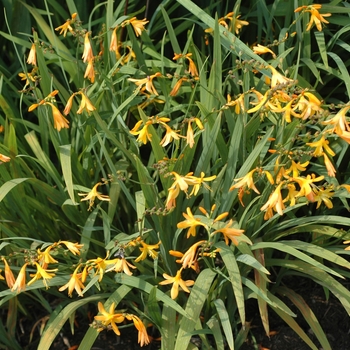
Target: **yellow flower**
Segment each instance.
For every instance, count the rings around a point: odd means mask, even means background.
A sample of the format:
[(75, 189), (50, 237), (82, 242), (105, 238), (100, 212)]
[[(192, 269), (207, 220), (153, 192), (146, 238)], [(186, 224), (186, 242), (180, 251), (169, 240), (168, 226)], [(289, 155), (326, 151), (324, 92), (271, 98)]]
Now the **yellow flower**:
[(194, 135), (192, 127), (192, 123), (195, 122), (199, 129), (202, 130), (204, 129), (203, 125), (199, 119), (195, 117), (196, 118), (190, 118), (188, 122), (187, 135), (186, 133), (187, 144), (192, 148), (195, 142), (194, 139)]
[(188, 206), (186, 210), (187, 214), (183, 212), (183, 216), (187, 219), (177, 224), (177, 228), (179, 228), (183, 229), (188, 228), (187, 234), (187, 238), (189, 238), (191, 236), (196, 236), (196, 228), (197, 226), (201, 226), (205, 227), (206, 225), (201, 222), (200, 219), (194, 217), (189, 207)]
[(84, 49), (82, 57), (83, 62), (85, 63), (91, 61), (93, 58), (93, 53), (89, 37), (89, 32), (86, 32), (84, 39)]
[(292, 183), (288, 183), (290, 184), (287, 184), (288, 193), (286, 197), (283, 201), (284, 202), (290, 201), (289, 206), (294, 206), (296, 203), (296, 199), (299, 192), (297, 191), (295, 185)]
[(54, 264), (59, 262), (53, 258), (50, 254), (51, 251), (54, 246), (55, 245), (51, 245), (47, 247), (43, 253), (40, 249), (37, 249), (38, 259), (42, 267), (47, 268), (45, 267), (49, 264)]
[(95, 259), (91, 259), (87, 261), (87, 265), (90, 265), (88, 270), (90, 271), (92, 268), (96, 269), (95, 276), (98, 274), (99, 274), (99, 280), (97, 281), (101, 282), (102, 279), (105, 271), (106, 271), (107, 267), (112, 265), (114, 266), (117, 262), (118, 259), (108, 260), (107, 261), (107, 257), (103, 259), (99, 257)]
[(267, 53), (271, 53), (274, 59), (275, 57), (276, 59), (276, 54), (270, 49), (269, 48), (259, 44), (256, 45), (258, 46), (253, 46), (253, 51), (254, 53), (259, 55)]
[(11, 158), (2, 154), (0, 154), (0, 161), (3, 162), (8, 162), (12, 159)]
[(162, 285), (173, 284), (172, 288), (171, 289), (171, 298), (175, 300), (178, 295), (180, 286), (183, 291), (190, 293), (190, 291), (187, 287), (194, 285), (194, 281), (192, 280), (187, 280), (185, 281), (181, 279), (181, 273), (183, 268), (179, 269), (181, 270), (178, 270), (175, 277), (173, 277), (165, 273), (164, 272), (163, 277), (166, 279), (158, 284)]
[(286, 171), (285, 169), (285, 174), (287, 175), (291, 172), (292, 172), (292, 176), (295, 177), (299, 176), (300, 171), (305, 171), (307, 166), (309, 163), (309, 161), (303, 162), (305, 163), (300, 164), (300, 162), (296, 163), (292, 160), (291, 161), (292, 165)]
[(238, 35), (240, 30), (241, 30), (243, 26), (249, 25), (249, 22), (242, 20), (241, 20), (238, 18), (242, 16), (240, 15), (238, 15), (235, 20), (234, 23), (234, 30), (237, 35)]
[(34, 82), (35, 83), (38, 78), (36, 75), (37, 71), (38, 71), (38, 67), (33, 67), (32, 71), (29, 73), (30, 72), (24, 73), (20, 73), (17, 75), (21, 78), (22, 82), (24, 79), (26, 82), (23, 88), (24, 91), (29, 84), (30, 86), (30, 81)]
[[(321, 113), (324, 111), (321, 106), (321, 102), (316, 96), (311, 93), (307, 92), (303, 92), (301, 96), (298, 101), (293, 107), (291, 114), (295, 117), (305, 120), (311, 116), (315, 115), (317, 113)], [(298, 110), (300, 114), (299, 115), (296, 111)], [(294, 100), (291, 101), (294, 102)]]
[(180, 190), (179, 186), (175, 186), (168, 189), (168, 194), (165, 206), (167, 210), (169, 210), (174, 207), (176, 206), (176, 199), (180, 192)]
[(183, 136), (178, 134), (177, 131), (172, 129), (172, 128), (165, 124), (162, 124), (166, 130), (166, 133), (162, 140), (161, 139), (160, 145), (163, 147), (165, 147), (174, 140), (178, 140), (181, 138), (186, 138)]
[(261, 207), (260, 211), (267, 211), (266, 216), (265, 214), (264, 219), (269, 219), (272, 212), (272, 209), (278, 213), (279, 215), (283, 215), (283, 211), (285, 208), (283, 201), (281, 192), (281, 188), (283, 184), (283, 182), (281, 182), (270, 196), (268, 200), (265, 204), (265, 205)]
[(45, 269), (42, 267), (36, 262), (34, 262), (35, 265), (37, 269), (37, 272), (34, 274), (30, 274), (30, 277), (34, 277), (27, 283), (28, 286), (35, 282), (35, 281), (40, 279), (43, 278), (43, 282), (46, 288), (48, 288), (47, 279), (50, 279), (55, 276), (55, 272), (59, 269), (53, 269), (49, 270)]
[(253, 189), (257, 194), (261, 194), (255, 186), (253, 178), (253, 175), (256, 170), (257, 169), (253, 169), (247, 174), (243, 177), (236, 179), (234, 179), (234, 181), (238, 181), (237, 183), (232, 186), (231, 185), (230, 191), (232, 191), (234, 189), (246, 187), (250, 189)]
[(322, 124), (327, 125), (333, 125), (333, 129), (329, 131), (334, 132), (340, 136), (344, 134), (342, 133), (349, 132), (350, 128), (349, 124), (346, 119), (346, 114), (347, 112), (350, 108), (350, 106), (346, 106), (337, 112), (337, 114), (335, 115), (330, 119), (326, 121), (322, 122)]
[(54, 128), (58, 130), (56, 131), (60, 131), (63, 128), (69, 128), (69, 122), (61, 113), (55, 105), (54, 105), (50, 102), (46, 102), (45, 104), (51, 105), (54, 122)]
[(312, 27), (315, 24), (318, 30), (318, 31), (322, 31), (322, 23), (329, 23), (328, 21), (323, 18), (331, 16), (331, 13), (321, 14), (320, 14), (318, 10), (322, 9), (322, 4), (312, 4), (314, 5), (304, 6), (299, 7), (293, 12), (300, 12), (300, 11), (312, 13), (311, 14), (310, 20), (307, 26), (306, 31), (309, 31)]
[(138, 20), (136, 19), (138, 18), (134, 17), (129, 20), (129, 23), (133, 26), (136, 36), (141, 36), (142, 32), (143, 31), (145, 30), (144, 26), (150, 21), (145, 20), (147, 19), (145, 18), (142, 20)]
[(141, 120), (137, 122), (132, 130), (130, 130), (130, 133), (135, 136), (138, 135), (137, 140), (138, 141), (144, 143), (142, 144), (146, 144), (148, 140), (150, 143), (152, 139), (152, 135), (148, 132), (148, 128), (152, 123), (151, 121), (147, 121), (143, 127), (139, 130), (140, 127), (143, 123), (143, 121)]
[[(198, 247), (202, 245), (208, 241), (205, 240), (201, 240), (192, 245), (184, 254), (180, 253), (182, 255), (180, 260), (177, 260), (177, 262), (181, 263), (183, 268), (192, 268), (195, 264), (197, 260), (198, 256), (197, 251)], [(177, 256), (179, 256), (176, 251), (169, 251), (170, 255)]]
[(321, 188), (323, 189), (314, 189), (315, 196), (314, 198), (317, 203), (316, 209), (318, 209), (322, 203), (323, 202), (326, 206), (326, 207), (330, 209), (333, 208), (333, 204), (331, 200), (330, 199), (334, 194), (333, 189), (331, 188), (325, 189)]
[(63, 34), (64, 38), (66, 35), (68, 30), (73, 34), (74, 32), (72, 26), (71, 28), (71, 23), (73, 23), (74, 22), (77, 15), (77, 13), (73, 13), (71, 17), (71, 19), (69, 19), (62, 25), (54, 29), (57, 31), (60, 30), (59, 34)]
[(28, 64), (32, 64), (33, 66), (37, 66), (36, 55), (36, 47), (34, 43), (32, 43), (30, 51), (28, 57), (27, 62)]
[(130, 320), (131, 317), (135, 327), (138, 331), (138, 342), (142, 348), (143, 345), (148, 345), (150, 342), (149, 336), (148, 336), (146, 328), (140, 318), (139, 318), (135, 315), (126, 314), (126, 318)]
[(334, 177), (335, 177), (336, 173), (336, 171), (333, 165), (328, 156), (324, 153), (323, 156), (324, 156), (324, 160), (327, 171), (329, 176)]
[(268, 89), (263, 96), (259, 91), (253, 91), (257, 97), (258, 98), (258, 102), (252, 102), (250, 103), (256, 106), (252, 108), (247, 111), (247, 113), (253, 113), (261, 109), (267, 102), (269, 97), (270, 92)]
[(316, 182), (320, 181), (324, 179), (324, 176), (321, 176), (317, 177), (313, 174), (311, 175), (307, 175), (306, 179), (302, 177), (296, 177), (291, 179), (298, 183), (300, 187), (300, 190), (296, 197), (300, 197), (305, 196), (310, 202), (314, 202), (315, 200), (315, 196), (312, 187), (315, 187), (314, 182)]
[(116, 261), (115, 265), (110, 269), (107, 269), (106, 272), (108, 272), (112, 270), (116, 272), (122, 272), (122, 271), (126, 274), (130, 276), (132, 275), (132, 273), (129, 268), (136, 269), (136, 267), (130, 263), (124, 258), (117, 258)]
[(59, 288), (59, 291), (63, 291), (67, 289), (68, 287), (68, 296), (72, 297), (73, 290), (75, 290), (79, 296), (83, 297), (83, 295), (82, 291), (85, 287), (82, 282), (81, 280), (82, 276), (82, 273), (78, 273), (79, 270), (81, 266), (81, 264), (77, 266), (77, 267), (71, 276), (71, 277), (67, 284)]
[(181, 86), (184, 81), (188, 81), (189, 80), (185, 77), (183, 77), (179, 79), (174, 86), (172, 90), (169, 94), (169, 96), (176, 96)]
[(267, 67), (271, 70), (272, 74), (271, 83), (271, 88), (273, 88), (277, 85), (284, 84), (290, 84), (294, 82), (292, 79), (287, 78), (278, 72), (275, 68), (270, 65)]
[(153, 245), (147, 244), (143, 241), (141, 241), (142, 249), (141, 247), (139, 248), (142, 253), (141, 254), (138, 258), (135, 259), (135, 262), (138, 262), (146, 259), (148, 255), (153, 259), (156, 259), (158, 255), (158, 252), (154, 251), (155, 249), (159, 249), (159, 246), (161, 242), (157, 242), (159, 243)]
[(96, 197), (100, 200), (103, 201), (110, 201), (110, 199), (108, 195), (103, 195), (98, 192), (97, 189), (102, 183), (100, 182), (96, 184), (89, 193), (78, 193), (79, 196), (86, 196), (80, 200), (83, 201), (89, 201), (89, 206), (88, 210), (92, 210), (91, 209), (94, 204)]
[[(350, 242), (350, 240), (346, 240), (348, 241), (344, 241), (343, 244), (349, 244)], [(346, 250), (350, 250), (350, 246), (349, 246), (344, 249)]]
[(147, 91), (154, 95), (158, 96), (159, 95), (155, 88), (153, 84), (153, 79), (162, 75), (160, 74), (162, 73), (158, 72), (154, 74), (145, 78), (141, 79), (128, 78), (129, 81), (134, 82), (137, 86), (141, 86), (145, 85)]
[(315, 149), (312, 155), (315, 157), (318, 157), (324, 155), (324, 149), (329, 155), (334, 156), (335, 156), (335, 154), (332, 149), (328, 146), (329, 142), (329, 141), (324, 138), (324, 135), (322, 135), (322, 137), (317, 141), (309, 143), (307, 143), (305, 144)]
[(16, 281), (12, 271), (11, 270), (5, 258), (2, 258), (2, 259), (4, 263), (5, 269), (4, 271), (5, 275), (5, 279), (8, 287), (11, 288), (13, 287)]
[(77, 114), (80, 114), (85, 110), (88, 114), (96, 109), (89, 99), (86, 95), (85, 93), (81, 92), (78, 93), (82, 96), (81, 102), (78, 109)]
[(228, 93), (227, 98), (227, 103), (222, 107), (225, 108), (236, 106), (235, 107), (235, 113), (238, 114), (242, 111), (243, 112), (245, 111), (244, 100), (244, 94), (239, 95), (238, 99), (232, 100), (230, 95)]
[[(101, 302), (98, 302), (98, 307), (99, 313), (103, 315), (99, 315), (95, 316), (94, 317), (95, 320), (101, 322), (104, 327), (111, 326), (113, 330), (116, 335), (120, 335), (120, 332), (116, 324), (116, 323), (120, 323), (124, 321), (125, 317), (122, 313), (115, 313), (115, 303), (113, 302), (110, 306), (108, 313)], [(99, 329), (100, 332), (103, 329)]]
[(193, 188), (189, 196), (191, 196), (194, 194), (196, 196), (199, 190), (201, 185), (202, 185), (208, 190), (210, 190), (210, 187), (204, 182), (213, 181), (216, 177), (216, 175), (211, 176), (209, 177), (205, 177), (205, 173), (203, 172), (201, 172), (200, 177), (196, 177), (191, 175), (186, 176), (187, 182), (192, 185), (193, 185)]
[(235, 237), (241, 236), (245, 230), (233, 228), (231, 227), (233, 222), (232, 218), (225, 226), (225, 227), (219, 229), (213, 232), (211, 235), (213, 235), (220, 232), (224, 235), (224, 238), (226, 245), (229, 245), (229, 240), (231, 240), (233, 244), (238, 245), (238, 242), (236, 238)]
[(25, 290), (26, 284), (26, 268), (28, 264), (29, 263), (25, 263), (20, 270), (20, 271), (16, 279), (16, 280), (11, 289), (11, 291), (17, 291), (17, 293), (21, 293), (20, 292)]
[(88, 63), (84, 76), (84, 78), (88, 78), (92, 84), (95, 80), (95, 72), (93, 64), (93, 59), (90, 59), (88, 62)]
[(194, 62), (190, 57), (192, 56), (192, 53), (188, 53), (184, 55), (185, 54), (176, 54), (175, 52), (175, 57), (174, 55), (173, 60), (177, 60), (181, 58), (185, 58), (187, 59), (189, 63), (189, 67), (188, 70), (192, 77), (198, 77), (198, 71), (196, 66)]
[(83, 248), (84, 244), (73, 243), (69, 241), (60, 241), (56, 244), (64, 244), (70, 252), (74, 255), (80, 255), (80, 250)]

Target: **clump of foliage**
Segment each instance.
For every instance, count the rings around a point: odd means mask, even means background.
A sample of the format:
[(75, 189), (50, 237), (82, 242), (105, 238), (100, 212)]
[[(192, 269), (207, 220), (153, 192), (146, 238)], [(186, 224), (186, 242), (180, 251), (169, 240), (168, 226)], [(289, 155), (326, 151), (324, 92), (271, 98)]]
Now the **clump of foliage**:
[(154, 9), (140, 8), (137, 1), (107, 2), (79, 9), (72, 0), (63, 6), (54, 1), (44, 1), (44, 9), (24, 3), (16, 3), (24, 14), (23, 28), (33, 27), (32, 32), (14, 31), (15, 12), (6, 7), (2, 37), (5, 47), (12, 47), (1, 62), (0, 107), (1, 138), (0, 151), (1, 269), (1, 307), (8, 313), (0, 328), (2, 348), (21, 349), (23, 345), (13, 339), (20, 314), (29, 315), (33, 300), (46, 316), (39, 343), (32, 342), (40, 349), (49, 349), (67, 319), (74, 328), (75, 312), (94, 304), (96, 314), (78, 349), (90, 349), (101, 331), (111, 329), (119, 336), (125, 324), (133, 324), (139, 332), (138, 341), (142, 347), (152, 342), (151, 329), (159, 331), (162, 349), (195, 349), (190, 337), (200, 336), (202, 348), (238, 349), (253, 331), (246, 317), (246, 300), (255, 298), (264, 328), (269, 335), (269, 311), (274, 310), (313, 350), (318, 348), (300, 326), (285, 297), (298, 308), (324, 349), (330, 349), (330, 344), (311, 308), (286, 281), (288, 276), (309, 278), (337, 297), (350, 314), (350, 293), (340, 282), (349, 275), (348, 249), (350, 219), (344, 214), (349, 212), (350, 183), (347, 158), (350, 139), (350, 125), (348, 121), (350, 78), (342, 57), (349, 49), (345, 41), (350, 28), (341, 26), (350, 10), (334, 0), (331, 5), (306, 3), (295, 9), (292, 2), (258, 2), (247, 9), (239, 2), (225, 6), (198, 6), (190, 0), (165, 1)]

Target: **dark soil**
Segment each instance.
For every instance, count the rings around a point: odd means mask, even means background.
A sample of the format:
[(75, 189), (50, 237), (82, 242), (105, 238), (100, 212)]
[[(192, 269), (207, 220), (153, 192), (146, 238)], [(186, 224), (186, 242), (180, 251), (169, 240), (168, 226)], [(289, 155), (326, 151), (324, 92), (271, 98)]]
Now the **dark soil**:
[[(333, 350), (350, 350), (350, 318), (341, 304), (338, 299), (331, 295), (327, 302), (323, 288), (309, 280), (298, 278), (291, 281), (288, 286), (303, 297), (315, 314), (323, 329)], [(260, 320), (256, 299), (247, 301), (247, 319), (251, 324), (251, 330), (249, 334), (248, 339), (241, 348), (241, 350), (306, 350), (310, 349), (294, 331), (269, 308), (270, 333), (270, 337), (266, 336)], [(139, 349), (150, 350), (156, 350), (160, 349), (160, 341), (157, 334), (152, 334), (152, 329), (148, 328), (149, 335), (153, 335), (154, 339), (151, 344), (142, 348), (137, 343), (137, 330), (133, 326), (121, 329), (120, 338), (111, 331), (102, 331), (94, 344), (92, 350), (108, 350), (112, 349), (133, 350)], [(81, 314), (77, 314), (77, 321), (75, 327), (75, 333), (73, 336), (67, 323), (64, 328), (51, 347), (50, 350), (72, 350), (77, 349), (91, 322), (91, 318), (85, 317)], [(299, 310), (286, 299), (282, 300), (298, 315), (296, 320), (310, 338), (320, 350), (322, 349), (316, 338), (313, 334), (309, 326), (300, 313)], [(37, 348), (39, 331), (35, 329), (32, 344), (28, 346), (28, 338), (22, 334), (22, 343), (23, 349), (33, 350)], [(292, 284), (297, 282), (297, 286)], [(31, 329), (26, 334), (30, 333)]]

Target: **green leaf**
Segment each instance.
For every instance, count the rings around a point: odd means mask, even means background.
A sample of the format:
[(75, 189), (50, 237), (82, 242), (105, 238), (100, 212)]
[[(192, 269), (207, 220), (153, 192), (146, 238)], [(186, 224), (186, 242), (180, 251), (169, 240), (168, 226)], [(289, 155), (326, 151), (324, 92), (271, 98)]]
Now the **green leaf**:
[(175, 346), (175, 350), (180, 350), (187, 349), (190, 342), (191, 337), (191, 333), (195, 328), (196, 323), (199, 318), (201, 312), (206, 301), (208, 296), (208, 292), (213, 281), (216, 275), (216, 273), (209, 269), (204, 269), (198, 276), (191, 290), (191, 292), (186, 305), (185, 311), (188, 316), (183, 316), (179, 324), (179, 329)]
[(230, 318), (227, 310), (222, 300), (221, 299), (217, 299), (213, 301), (213, 302), (216, 308), (226, 339), (227, 342), (230, 349), (230, 350), (234, 350), (234, 341), (232, 332), (232, 328), (230, 322)]
[(232, 250), (223, 242), (219, 242), (214, 245), (220, 249), (220, 254), (223, 260), (227, 270), (232, 287), (240, 317), (243, 326), (246, 322), (245, 315), (245, 304), (244, 306), (245, 300), (243, 290), (241, 274), (235, 257)]
[(100, 301), (103, 298), (107, 297), (107, 294), (99, 294), (101, 295), (96, 295), (84, 298), (84, 299), (72, 302), (63, 309), (59, 314), (55, 316), (55, 318), (48, 323), (42, 335), (38, 346), (38, 350), (49, 350), (54, 340), (61, 330), (63, 326), (70, 316), (73, 313), (80, 307), (88, 303)]
[(76, 204), (75, 202), (73, 186), (72, 172), (71, 161), (71, 144), (67, 145), (60, 146), (60, 161), (63, 175), (68, 193), (74, 205)]

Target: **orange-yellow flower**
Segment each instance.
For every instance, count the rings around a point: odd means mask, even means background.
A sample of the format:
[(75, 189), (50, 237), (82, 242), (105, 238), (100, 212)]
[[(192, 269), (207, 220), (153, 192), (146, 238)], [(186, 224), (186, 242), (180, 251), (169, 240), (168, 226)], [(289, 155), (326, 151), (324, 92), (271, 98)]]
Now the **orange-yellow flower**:
[(46, 102), (45, 104), (51, 105), (54, 122), (54, 128), (58, 131), (59, 131), (63, 128), (69, 128), (69, 121), (64, 117), (56, 106), (50, 102)]
[(29, 84), (30, 86), (30, 81), (31, 81), (35, 83), (39, 77), (36, 74), (38, 70), (38, 67), (35, 66), (29, 74), (29, 72), (23, 73), (19, 73), (18, 75), (21, 79), (23, 82), (24, 80), (26, 81), (24, 86), (23, 89), (24, 90)]
[(79, 296), (83, 297), (83, 295), (82, 290), (85, 288), (81, 280), (82, 276), (82, 273), (78, 273), (79, 270), (81, 266), (81, 264), (77, 266), (77, 267), (71, 276), (71, 277), (67, 284), (59, 288), (59, 291), (63, 291), (67, 289), (68, 287), (68, 296), (72, 297), (72, 294), (74, 290), (76, 291)]
[(84, 39), (84, 49), (82, 57), (83, 62), (85, 63), (91, 61), (93, 58), (93, 53), (92, 48), (89, 37), (89, 32), (86, 32)]
[(206, 225), (200, 221), (200, 219), (194, 217), (189, 207), (188, 206), (186, 210), (187, 214), (183, 212), (183, 216), (184, 216), (186, 220), (183, 221), (178, 223), (177, 226), (179, 228), (183, 229), (188, 228), (187, 234), (187, 238), (189, 238), (191, 236), (196, 236), (196, 228), (197, 226), (201, 226), (206, 227)]
[[(192, 245), (184, 254), (180, 253), (182, 254), (181, 259), (176, 261), (177, 262), (181, 263), (183, 268), (192, 268), (196, 262), (198, 256), (197, 251), (199, 247), (207, 242), (206, 240), (201, 240)], [(178, 256), (177, 252), (175, 251), (169, 251), (170, 255), (177, 256)]]
[(273, 88), (277, 85), (284, 84), (290, 84), (294, 82), (292, 79), (287, 78), (278, 72), (275, 68), (270, 65), (267, 67), (271, 70), (272, 74), (271, 83), (271, 88)]
[(142, 144), (146, 144), (148, 140), (150, 143), (152, 139), (152, 135), (149, 133), (148, 128), (152, 123), (151, 121), (147, 121), (143, 127), (139, 130), (140, 127), (143, 123), (142, 119), (135, 124), (134, 128), (130, 130), (130, 133), (135, 136), (138, 135), (137, 140), (138, 141), (144, 143)]
[(39, 262), (42, 267), (47, 268), (45, 267), (49, 264), (54, 264), (59, 262), (53, 258), (50, 253), (54, 245), (51, 245), (47, 247), (43, 253), (40, 249), (37, 249), (38, 259)]
[(81, 95), (81, 102), (78, 109), (77, 114), (81, 114), (84, 111), (86, 111), (88, 114), (96, 109), (89, 99), (86, 95), (85, 93), (81, 92), (78, 93)]
[(84, 78), (88, 78), (92, 84), (95, 80), (95, 72), (93, 64), (93, 59), (90, 59), (88, 62), (84, 76)]
[(181, 138), (186, 138), (183, 136), (178, 134), (177, 131), (178, 130), (174, 130), (166, 124), (162, 124), (166, 130), (166, 133), (160, 143), (161, 147), (165, 147), (174, 140), (178, 140)]
[(3, 162), (8, 162), (12, 159), (11, 158), (2, 154), (0, 154), (0, 161)]
[(196, 118), (190, 118), (188, 121), (188, 125), (186, 137), (187, 141), (187, 144), (192, 148), (195, 142), (194, 139), (194, 135), (192, 125), (193, 122), (195, 122), (197, 126), (200, 130), (203, 130), (204, 128), (202, 123), (199, 118), (194, 117)]
[[(113, 330), (116, 335), (120, 335), (120, 332), (116, 324), (116, 323), (120, 323), (124, 321), (125, 317), (122, 313), (115, 313), (115, 303), (113, 302), (110, 306), (108, 313), (101, 302), (98, 302), (98, 307), (99, 313), (103, 315), (99, 315), (95, 316), (94, 317), (95, 320), (101, 322), (104, 327), (111, 326)], [(100, 331), (104, 328), (100, 329), (98, 330)]]
[(100, 182), (96, 184), (89, 193), (78, 193), (79, 196), (86, 196), (80, 200), (83, 201), (89, 201), (89, 206), (88, 210), (92, 210), (91, 209), (94, 204), (95, 199), (97, 198), (102, 201), (110, 201), (110, 199), (108, 195), (103, 195), (97, 191), (97, 189), (102, 183)]
[(129, 268), (136, 269), (136, 267), (130, 263), (124, 258), (117, 258), (116, 261), (115, 265), (110, 269), (107, 269), (106, 272), (113, 270), (113, 271), (118, 272), (123, 272), (131, 277), (132, 273)]
[(283, 182), (281, 182), (270, 196), (268, 200), (265, 204), (265, 205), (261, 207), (260, 211), (266, 211), (266, 213), (263, 219), (267, 219), (271, 218), (271, 216), (272, 210), (276, 211), (279, 215), (283, 215), (283, 211), (285, 208), (283, 201), (281, 192), (281, 188), (283, 184)]
[(233, 24), (235, 33), (238, 35), (243, 26), (245, 26), (249, 25), (249, 22), (242, 20), (241, 20), (238, 18), (242, 16), (240, 15), (238, 15), (235, 19)]
[(257, 169), (253, 169), (247, 174), (243, 177), (236, 179), (234, 179), (234, 181), (238, 181), (237, 183), (232, 186), (231, 186), (230, 190), (231, 192), (234, 188), (235, 189), (246, 187), (250, 189), (252, 189), (258, 194), (260, 194), (254, 183), (253, 175), (256, 170)]
[(175, 53), (173, 60), (177, 60), (181, 58), (185, 58), (188, 60), (189, 66), (188, 70), (191, 76), (194, 77), (198, 77), (198, 71), (196, 66), (193, 60), (191, 59), (192, 53), (188, 53), (184, 55), (185, 54), (177, 54)]
[(12, 271), (7, 262), (5, 258), (2, 258), (3, 262), (4, 262), (5, 270), (4, 269), (6, 284), (7, 282), (8, 287), (11, 288), (13, 287), (16, 281)]
[(182, 85), (182, 84), (184, 81), (188, 81), (189, 80), (185, 77), (183, 77), (178, 80), (169, 94), (169, 96), (176, 96), (179, 90)]
[(73, 243), (69, 241), (59, 241), (58, 244), (64, 244), (70, 252), (74, 255), (80, 255), (80, 250), (83, 248), (84, 244)]
[(77, 15), (77, 13), (73, 13), (71, 17), (71, 19), (69, 19), (62, 25), (54, 29), (57, 31), (60, 30), (59, 34), (63, 34), (64, 38), (66, 35), (68, 30), (73, 34), (74, 32), (72, 26), (71, 28), (71, 23), (73, 23), (74, 22)]
[(325, 154), (324, 150), (325, 151), (330, 155), (333, 156), (335, 156), (335, 154), (332, 149), (328, 146), (329, 142), (329, 141), (325, 139), (324, 135), (322, 135), (322, 137), (318, 140), (314, 142), (308, 143), (305, 144), (315, 149), (312, 155), (315, 157), (319, 157)]
[(287, 176), (290, 172), (292, 172), (292, 176), (295, 177), (299, 176), (299, 174), (301, 171), (305, 171), (307, 166), (309, 163), (309, 161), (307, 161), (301, 164), (300, 162), (296, 163), (294, 162), (296, 161), (291, 160), (291, 167), (284, 171)]
[(314, 197), (315, 201), (317, 201), (317, 204), (316, 209), (318, 209), (322, 203), (323, 202), (326, 206), (326, 207), (330, 209), (333, 208), (333, 204), (331, 200), (329, 199), (336, 193), (334, 193), (332, 188), (327, 188), (329, 189), (320, 188), (322, 189), (314, 189), (315, 196)]
[(34, 274), (30, 274), (30, 277), (34, 277), (27, 283), (28, 286), (35, 282), (35, 281), (40, 279), (43, 278), (43, 282), (46, 288), (48, 288), (47, 280), (50, 279), (55, 276), (55, 272), (59, 269), (53, 269), (49, 270), (45, 269), (42, 267), (36, 262), (34, 262), (35, 265), (37, 269), (37, 272)]
[(204, 182), (214, 181), (212, 180), (216, 179), (216, 175), (205, 177), (205, 173), (203, 172), (201, 172), (200, 177), (196, 177), (191, 175), (187, 175), (187, 182), (193, 186), (191, 193), (190, 192), (189, 196), (195, 195), (196, 196), (202, 184), (207, 190), (210, 190), (210, 187)]
[(349, 124), (346, 119), (346, 114), (349, 109), (350, 109), (350, 105), (343, 108), (336, 113), (332, 118), (322, 122), (322, 124), (327, 125), (332, 125), (333, 127), (334, 128), (329, 131), (334, 132), (340, 136), (345, 132), (349, 132), (350, 128)]
[(28, 264), (29, 263), (25, 263), (21, 268), (19, 273), (16, 279), (14, 284), (11, 289), (11, 291), (17, 291), (17, 293), (21, 293), (20, 292), (25, 290), (26, 284), (26, 268)]
[(222, 107), (224, 108), (233, 107), (234, 105), (235, 109), (235, 113), (238, 114), (242, 111), (243, 112), (245, 111), (244, 98), (244, 94), (240, 94), (238, 98), (234, 100), (232, 100), (230, 95), (228, 93), (227, 98), (227, 103)]
[(236, 238), (234, 238), (240, 236), (243, 234), (244, 230), (231, 227), (233, 223), (233, 222), (232, 218), (223, 228), (218, 229), (214, 231), (211, 235), (213, 235), (220, 232), (223, 234), (226, 245), (229, 245), (229, 240), (231, 240), (233, 244), (238, 245), (238, 242)]
[(147, 91), (154, 95), (158, 96), (159, 95), (155, 88), (153, 84), (153, 79), (162, 75), (160, 74), (162, 73), (158, 72), (154, 74), (145, 78), (141, 79), (128, 78), (129, 81), (134, 82), (137, 86), (141, 86), (145, 85)]
[(136, 19), (138, 18), (134, 17), (129, 20), (129, 23), (133, 26), (136, 36), (141, 36), (142, 32), (143, 31), (145, 30), (144, 26), (150, 21), (145, 20), (147, 19), (145, 18), (142, 20), (138, 20)]
[(336, 171), (331, 161), (327, 155), (327, 154), (324, 153), (323, 156), (324, 156), (324, 160), (327, 171), (329, 176), (334, 177), (336, 176)]
[(269, 48), (259, 44), (256, 45), (258, 46), (253, 46), (253, 52), (259, 55), (267, 53), (271, 53), (274, 59), (275, 57), (276, 59), (276, 54), (270, 49)]
[(34, 43), (32, 43), (30, 51), (28, 57), (27, 62), (28, 64), (32, 64), (33, 66), (37, 66), (36, 55), (36, 47)]
[(150, 342), (149, 336), (148, 336), (146, 328), (140, 318), (135, 315), (126, 314), (126, 318), (130, 320), (131, 317), (135, 327), (138, 331), (138, 342), (142, 348), (143, 345), (148, 345)]
[(322, 31), (322, 23), (329, 23), (328, 21), (323, 18), (331, 16), (331, 13), (320, 14), (318, 10), (322, 8), (322, 4), (311, 4), (313, 5), (305, 6), (306, 5), (297, 8), (294, 12), (298, 12), (302, 11), (305, 12), (309, 12), (311, 15), (310, 20), (307, 26), (306, 31), (309, 31), (315, 24), (318, 30), (318, 31)]
[(139, 247), (141, 254), (138, 258), (135, 259), (135, 262), (138, 262), (146, 259), (148, 255), (153, 259), (156, 259), (158, 255), (158, 252), (155, 251), (155, 249), (159, 249), (159, 246), (161, 242), (157, 242), (159, 243), (153, 245), (147, 244), (143, 241), (141, 241), (141, 243), (142, 247)]
[(182, 280), (181, 275), (183, 268), (182, 268), (176, 272), (175, 278), (165, 273), (164, 272), (163, 277), (166, 279), (158, 284), (162, 285), (173, 284), (172, 288), (171, 289), (171, 298), (175, 300), (178, 295), (179, 291), (179, 287), (184, 291), (188, 293), (190, 293), (190, 291), (187, 287), (194, 285), (194, 281), (192, 280), (185, 280), (187, 281)]
[(315, 185), (312, 183), (320, 181), (324, 179), (324, 176), (321, 176), (317, 177), (313, 174), (311, 175), (307, 175), (306, 179), (302, 177), (296, 177), (291, 179), (298, 183), (300, 187), (300, 190), (296, 197), (300, 197), (305, 196), (310, 202), (314, 202), (315, 201), (315, 197), (314, 193), (312, 189)]

